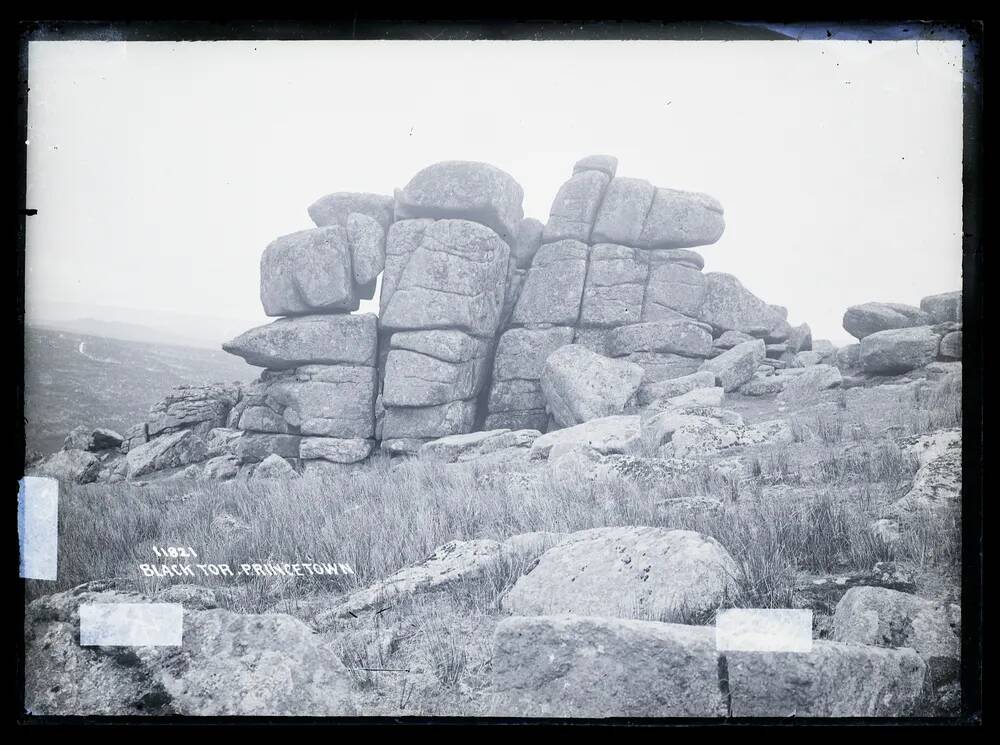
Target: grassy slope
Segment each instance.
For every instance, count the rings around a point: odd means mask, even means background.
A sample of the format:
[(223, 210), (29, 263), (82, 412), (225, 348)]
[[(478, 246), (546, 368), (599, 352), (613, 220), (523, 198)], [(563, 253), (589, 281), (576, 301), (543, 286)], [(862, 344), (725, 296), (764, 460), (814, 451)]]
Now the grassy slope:
[(174, 386), (215, 381), (251, 380), (260, 371), (221, 351), (127, 341), (28, 327), (25, 333), (25, 410), (27, 451), (47, 454), (59, 449), (67, 433), (78, 425), (107, 427), (121, 432), (145, 418), (150, 407)]
[[(643, 486), (616, 479), (591, 481), (565, 476), (532, 478), (517, 472), (494, 473), (414, 459), (395, 465), (378, 458), (359, 470), (324, 481), (309, 479), (272, 483), (163, 483), (144, 488), (120, 484), (70, 488), (61, 498), (59, 582), (28, 584), (31, 596), (106, 577), (138, 578), (137, 564), (153, 561), (151, 545), (192, 545), (204, 562), (233, 564), (304, 559), (348, 563), (356, 569), (355, 577), (197, 581), (223, 590), (223, 602), (238, 611), (261, 612), (278, 603), (295, 613), (302, 600), (369, 584), (429, 555), (435, 547), (452, 539), (494, 538), (530, 531), (569, 531), (608, 525), (646, 525), (695, 529), (719, 539), (740, 563), (739, 593), (727, 603), (745, 607), (789, 607), (799, 574), (871, 569), (875, 561), (893, 560), (916, 574), (919, 592), (955, 601), (960, 556), (958, 519), (919, 521), (894, 548), (874, 538), (868, 526), (883, 506), (906, 493), (918, 464), (896, 443), (896, 437), (959, 425), (960, 389), (944, 384), (932, 410), (886, 410), (855, 418), (843, 408), (796, 415), (792, 445), (759, 447), (743, 455), (750, 474), (740, 479), (725, 475), (710, 463), (689, 477)], [(355, 675), (360, 705), (366, 714), (485, 714), (491, 710), (488, 676), (490, 637), (499, 617), (498, 598), (525, 568), (515, 562), (496, 566), (486, 580), (408, 601), (380, 615), (342, 624), (330, 637)], [(701, 495), (723, 499), (722, 508), (714, 511), (668, 507), (670, 499)], [(774, 402), (734, 398), (731, 404), (749, 418), (774, 416)], [(141, 580), (139, 584), (153, 590), (170, 580)], [(870, 426), (870, 422), (893, 426), (891, 435)], [(842, 392), (828, 392), (824, 397), (836, 403)]]

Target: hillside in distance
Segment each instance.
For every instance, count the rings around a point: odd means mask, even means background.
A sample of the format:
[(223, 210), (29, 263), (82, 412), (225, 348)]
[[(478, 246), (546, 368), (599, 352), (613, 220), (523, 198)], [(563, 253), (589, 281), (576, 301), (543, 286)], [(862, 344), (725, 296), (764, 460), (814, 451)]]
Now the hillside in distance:
[(28, 453), (49, 454), (61, 448), (66, 434), (76, 426), (105, 427), (121, 432), (144, 418), (150, 407), (176, 385), (253, 380), (259, 371), (235, 357), (218, 350), (116, 339), (31, 326), (25, 326), (25, 409), (26, 449)]

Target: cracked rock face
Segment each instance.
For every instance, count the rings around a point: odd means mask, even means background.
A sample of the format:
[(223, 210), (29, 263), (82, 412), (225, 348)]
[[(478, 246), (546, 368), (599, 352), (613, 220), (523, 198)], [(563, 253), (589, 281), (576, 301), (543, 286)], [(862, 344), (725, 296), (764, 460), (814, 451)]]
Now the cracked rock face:
[(464, 220), (441, 220), (425, 228), (420, 244), (412, 253), (389, 300), (381, 321), (382, 327), (397, 330), (438, 329), (452, 328), (483, 337), (492, 337), (498, 324), (504, 299), (509, 247), (496, 233), (482, 225)]
[(544, 324), (575, 326), (578, 322), (583, 291), (587, 273), (589, 248), (579, 241), (563, 240), (554, 243), (543, 245), (536, 254), (513, 312), (512, 322), (519, 325)]
[(499, 697), (493, 715), (533, 717), (688, 716), (719, 717), (727, 714), (726, 698), (720, 689), (713, 628), (606, 618), (553, 615), (536, 617), (515, 617), (502, 620), (495, 631), (493, 651), (493, 681)]

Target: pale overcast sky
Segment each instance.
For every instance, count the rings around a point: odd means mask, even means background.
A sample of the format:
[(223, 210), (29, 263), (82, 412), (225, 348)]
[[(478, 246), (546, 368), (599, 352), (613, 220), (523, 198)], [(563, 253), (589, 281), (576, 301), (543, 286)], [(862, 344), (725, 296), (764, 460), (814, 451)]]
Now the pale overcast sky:
[(920, 297), (961, 287), (961, 197), (962, 87), (960, 42), (335, 42), (31, 42), (29, 49), (28, 207), (27, 278), (28, 312), (53, 302), (137, 309), (134, 322), (162, 311), (234, 319), (237, 328), (266, 322), (259, 301), (259, 254), (274, 237), (312, 226), (305, 207), (333, 190), (391, 193), (429, 163), (454, 159), (487, 161), (511, 173), (525, 189), (525, 214), (546, 221), (552, 198), (578, 158), (595, 152), (617, 155), (619, 175), (644, 178), (660, 186), (708, 192), (725, 207), (726, 231), (719, 243), (701, 249), (708, 271), (730, 272), (769, 303), (786, 305), (793, 323), (808, 321), (815, 337), (850, 342), (840, 325), (845, 307), (872, 299), (919, 304)]

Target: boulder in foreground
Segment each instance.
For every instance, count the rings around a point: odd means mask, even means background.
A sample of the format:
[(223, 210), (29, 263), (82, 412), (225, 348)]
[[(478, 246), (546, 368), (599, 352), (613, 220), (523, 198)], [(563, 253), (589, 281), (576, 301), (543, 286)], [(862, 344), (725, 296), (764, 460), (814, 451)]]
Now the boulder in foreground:
[(887, 375), (904, 373), (926, 365), (934, 360), (937, 355), (940, 339), (927, 325), (910, 328), (894, 329), (876, 332), (864, 337), (861, 342), (859, 356), (861, 368), (867, 373)]
[(302, 622), (284, 614), (244, 615), (211, 607), (210, 590), (196, 594), (172, 592), (155, 601), (184, 603), (183, 645), (176, 647), (81, 647), (79, 643), (79, 605), (86, 603), (144, 603), (152, 600), (137, 593), (111, 590), (114, 581), (90, 584), (36, 600), (26, 610), (25, 705), (32, 713), (41, 715), (94, 716), (147, 714), (201, 716), (341, 716), (353, 714), (350, 675), (334, 651)]
[(727, 652), (725, 656), (732, 715), (758, 717), (889, 717), (919, 715), (925, 666), (917, 653), (910, 649), (889, 649), (814, 640), (812, 652)]
[(721, 717), (727, 714), (726, 700), (719, 686), (715, 633), (713, 628), (598, 617), (558, 615), (535, 617), (515, 617), (502, 620), (495, 631), (492, 660), (493, 683), (499, 697), (493, 715), (519, 717)]
[(520, 615), (574, 614), (670, 621), (695, 617), (718, 608), (725, 597), (734, 590), (738, 567), (727, 551), (716, 540), (693, 531), (645, 527), (616, 527), (586, 530), (571, 534), (541, 557), (536, 567), (520, 578), (502, 601), (502, 609)]

